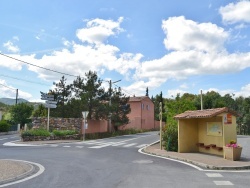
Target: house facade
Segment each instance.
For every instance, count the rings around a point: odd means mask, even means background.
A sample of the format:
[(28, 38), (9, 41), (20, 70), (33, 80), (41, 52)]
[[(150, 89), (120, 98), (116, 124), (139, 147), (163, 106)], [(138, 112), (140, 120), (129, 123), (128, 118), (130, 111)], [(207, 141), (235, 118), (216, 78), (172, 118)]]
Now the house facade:
[[(120, 130), (129, 129), (136, 129), (140, 130), (140, 129), (144, 130), (159, 129), (160, 125), (160, 122), (154, 120), (154, 104), (149, 97), (145, 96), (140, 96), (142, 97), (130, 97), (129, 102), (128, 102), (130, 106), (131, 110), (131, 112), (127, 115), (129, 119), (129, 123), (125, 125), (119, 127)], [(106, 132), (108, 131), (108, 121), (106, 120), (88, 120), (87, 125), (88, 123), (88, 125), (84, 131), (83, 128), (83, 119), (81, 118), (50, 118), (50, 126), (54, 129), (74, 129), (79, 130), (83, 133), (85, 130), (85, 133), (89, 133)], [(34, 126), (38, 126), (47, 125), (47, 118), (33, 118), (32, 122)], [(165, 124), (164, 122), (163, 125)]]
[(129, 124), (125, 125), (120, 127), (120, 129), (126, 129), (130, 128), (141, 129), (149, 130), (151, 129), (158, 128), (159, 125), (154, 121), (154, 104), (149, 97), (145, 96), (141, 96), (139, 97), (130, 97), (129, 102), (129, 106), (130, 104), (131, 111), (128, 115), (129, 120)]

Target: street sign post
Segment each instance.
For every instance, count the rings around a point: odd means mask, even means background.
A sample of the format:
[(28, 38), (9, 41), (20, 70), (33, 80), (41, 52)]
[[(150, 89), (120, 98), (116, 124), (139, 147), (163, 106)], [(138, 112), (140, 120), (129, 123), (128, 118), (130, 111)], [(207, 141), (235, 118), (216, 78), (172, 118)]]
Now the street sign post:
[(55, 104), (56, 106), (57, 102), (58, 101), (48, 101), (50, 100), (44, 102), (47, 104)]
[(87, 111), (83, 111), (82, 114), (84, 119), (83, 130), (83, 140), (85, 140), (85, 129), (88, 128), (87, 119), (88, 114), (89, 112)]
[(45, 104), (45, 107), (48, 108), (56, 108), (58, 106), (54, 104)]
[(57, 105), (57, 101), (54, 101), (54, 95), (51, 95), (40, 91), (41, 95), (41, 100), (46, 100), (45, 103), (45, 107), (48, 108), (48, 115), (47, 128), (48, 132), (49, 130), (49, 120), (50, 112), (50, 108), (55, 108), (57, 107), (56, 103)]

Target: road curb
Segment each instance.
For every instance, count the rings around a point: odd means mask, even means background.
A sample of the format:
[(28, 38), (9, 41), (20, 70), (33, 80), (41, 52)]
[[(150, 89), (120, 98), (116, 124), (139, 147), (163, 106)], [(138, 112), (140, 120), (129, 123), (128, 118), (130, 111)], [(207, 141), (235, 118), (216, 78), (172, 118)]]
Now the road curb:
[(180, 162), (186, 164), (195, 168), (199, 170), (204, 170), (201, 168), (204, 168), (208, 170), (228, 171), (239, 171), (250, 172), (250, 165), (244, 166), (219, 166), (211, 165), (199, 162), (192, 160), (182, 158), (178, 157), (176, 157), (168, 155), (163, 155), (152, 152), (149, 152), (145, 150), (146, 148), (155, 144), (159, 143), (159, 141), (157, 141), (145, 147), (138, 150), (141, 153), (152, 156), (168, 159), (171, 159), (177, 162)]
[(0, 159), (2, 160), (11, 161), (20, 163), (24, 163), (26, 165), (30, 166), (30, 169), (27, 171), (23, 173), (19, 174), (12, 178), (10, 178), (0, 181), (0, 188), (19, 183), (26, 181), (35, 177), (43, 173), (45, 169), (43, 166), (37, 163), (35, 163), (27, 161), (20, 160), (8, 159)]
[[(29, 170), (26, 171), (13, 177), (0, 181), (0, 185), (6, 184), (7, 183), (12, 182), (16, 180), (22, 179), (34, 173), (35, 172), (35, 168), (32, 164), (24, 162), (20, 162), (18, 163), (23, 163), (28, 166), (29, 166)], [(3, 159), (1, 159), (2, 161), (7, 160), (12, 162), (16, 162), (15, 160)]]

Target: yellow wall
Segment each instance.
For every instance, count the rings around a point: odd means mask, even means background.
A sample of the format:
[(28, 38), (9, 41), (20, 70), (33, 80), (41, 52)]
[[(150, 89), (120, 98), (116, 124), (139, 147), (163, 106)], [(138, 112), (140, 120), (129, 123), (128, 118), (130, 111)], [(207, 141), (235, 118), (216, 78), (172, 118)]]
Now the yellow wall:
[[(209, 147), (211, 148), (207, 149), (197, 146), (197, 143), (204, 143), (204, 145), (207, 145), (214, 144), (218, 147), (222, 147), (229, 143), (231, 139), (237, 141), (236, 122), (236, 117), (232, 115), (232, 124), (224, 124), (223, 120), (223, 116), (227, 113), (223, 113), (215, 117), (209, 118), (186, 119), (179, 119), (178, 124), (178, 152), (182, 153), (189, 152), (199, 152), (211, 154), (219, 155), (223, 156), (223, 150), (221, 151), (215, 148)], [(221, 122), (222, 126), (222, 130), (223, 132), (221, 136), (217, 136), (207, 135), (207, 123), (210, 122)]]
[(198, 143), (198, 128), (196, 119), (187, 119), (183, 120), (179, 120), (178, 123), (178, 140), (179, 138), (178, 145), (178, 152), (198, 152), (198, 148), (196, 147), (196, 143)]
[[(232, 116), (232, 124), (225, 124), (223, 125), (224, 129), (224, 145), (229, 144), (231, 140), (235, 140), (237, 143), (237, 137), (236, 122), (236, 117), (234, 116)], [(223, 116), (224, 115), (226, 114), (222, 114), (222, 118)]]
[[(207, 135), (207, 122), (221, 122), (222, 124), (222, 117), (220, 116), (216, 116), (218, 117), (207, 118), (201, 119), (197, 119), (198, 123), (198, 130), (199, 128), (198, 135), (199, 133), (198, 137), (199, 143), (204, 143), (204, 145), (207, 145), (214, 144), (218, 147), (223, 147), (223, 133), (222, 136), (215, 136)], [(198, 147), (199, 152), (213, 154), (219, 155), (223, 155), (223, 152), (218, 150), (211, 147), (209, 149), (201, 148), (203, 147)], [(222, 128), (223, 130), (223, 127)]]

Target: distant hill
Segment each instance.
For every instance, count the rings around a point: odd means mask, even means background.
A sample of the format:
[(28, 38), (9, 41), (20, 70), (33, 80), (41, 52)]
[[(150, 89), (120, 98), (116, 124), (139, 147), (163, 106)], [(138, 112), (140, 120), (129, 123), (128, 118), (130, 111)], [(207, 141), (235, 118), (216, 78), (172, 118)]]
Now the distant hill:
[[(16, 104), (16, 99), (8, 98), (0, 98), (0, 102), (7, 105), (12, 105)], [(17, 103), (27, 103), (30, 101), (24, 100), (26, 99), (19, 98), (17, 101)]]

